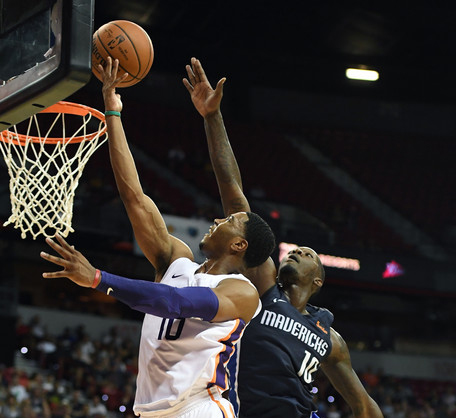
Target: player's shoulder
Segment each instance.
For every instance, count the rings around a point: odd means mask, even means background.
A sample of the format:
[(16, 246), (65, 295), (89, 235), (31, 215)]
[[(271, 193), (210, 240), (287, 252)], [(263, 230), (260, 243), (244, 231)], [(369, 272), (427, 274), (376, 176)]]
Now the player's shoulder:
[(288, 298), (286, 297), (280, 287), (276, 284), (275, 284), (269, 288), (261, 295), (261, 299), (264, 303), (271, 302), (275, 302), (275, 300), (280, 299), (288, 303), (289, 304)]
[(195, 269), (195, 270), (201, 266), (197, 263), (191, 259), (187, 257), (179, 257), (171, 262), (168, 268), (168, 272), (169, 270), (182, 269)]
[(349, 359), (349, 352), (347, 344), (340, 333), (331, 327), (330, 330), (330, 335), (332, 348), (331, 351), (330, 356), (328, 356), (328, 360), (331, 362), (344, 361)]
[(258, 291), (261, 296), (267, 292), (270, 288), (276, 284), (277, 270), (275, 265), (271, 257), (269, 257), (268, 260), (259, 266), (252, 268), (248, 269), (246, 273), (247, 278), (254, 284)]
[(189, 277), (193, 275), (195, 271), (199, 268), (200, 265), (192, 260), (186, 257), (180, 257), (172, 261), (164, 273), (162, 281), (171, 278), (173, 279), (184, 276)]
[(322, 307), (314, 306), (316, 305), (307, 304), (306, 309), (312, 316), (317, 317), (322, 321), (324, 321), (327, 325), (331, 325), (332, 324), (334, 320), (334, 316), (332, 312), (326, 308)]

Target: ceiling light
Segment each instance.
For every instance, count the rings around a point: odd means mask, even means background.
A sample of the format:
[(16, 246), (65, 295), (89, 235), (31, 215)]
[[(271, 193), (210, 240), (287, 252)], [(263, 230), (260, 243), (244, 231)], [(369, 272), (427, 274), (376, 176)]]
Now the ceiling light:
[(347, 68), (346, 71), (346, 77), (350, 79), (369, 81), (374, 81), (378, 80), (379, 76), (378, 72), (373, 70), (359, 69), (351, 68)]

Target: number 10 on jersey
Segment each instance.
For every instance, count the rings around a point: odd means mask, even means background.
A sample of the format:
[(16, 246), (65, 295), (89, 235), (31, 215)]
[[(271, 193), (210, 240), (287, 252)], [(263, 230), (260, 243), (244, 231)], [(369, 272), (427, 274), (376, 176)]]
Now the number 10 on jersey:
[(301, 367), (297, 374), (300, 378), (302, 376), (305, 383), (310, 383), (314, 380), (312, 375), (318, 370), (320, 362), (316, 357), (312, 357), (310, 352), (306, 350), (304, 358), (302, 362)]

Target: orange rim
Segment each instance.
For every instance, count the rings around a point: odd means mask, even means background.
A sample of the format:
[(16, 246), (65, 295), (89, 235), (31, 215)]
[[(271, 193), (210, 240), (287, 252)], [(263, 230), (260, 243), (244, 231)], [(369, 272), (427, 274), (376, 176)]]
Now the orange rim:
[[(83, 117), (89, 114), (89, 113), (96, 117), (100, 122), (105, 122), (105, 115), (101, 112), (91, 107), (75, 103), (68, 102), (60, 101), (38, 113), (70, 114)], [(81, 136), (58, 138), (52, 138), (48, 137), (44, 139), (45, 144), (70, 143), (79, 143), (83, 141), (92, 141), (95, 137), (103, 135), (107, 129), (106, 124), (104, 123), (102, 128), (98, 131)], [(26, 135), (12, 132), (8, 130), (5, 130), (0, 133), (0, 140), (4, 142), (12, 143), (16, 145), (25, 145), (28, 139), (35, 143), (42, 143), (43, 138), (30, 135)]]

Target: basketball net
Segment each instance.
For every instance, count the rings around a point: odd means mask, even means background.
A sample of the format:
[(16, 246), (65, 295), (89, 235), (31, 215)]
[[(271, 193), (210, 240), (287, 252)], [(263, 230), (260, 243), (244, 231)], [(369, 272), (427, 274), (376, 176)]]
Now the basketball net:
[[(0, 148), (7, 166), (10, 178), (9, 185), (12, 213), (3, 226), (11, 224), (21, 230), (23, 240), (29, 232), (34, 240), (39, 234), (50, 237), (58, 233), (65, 237), (74, 230), (71, 225), (73, 214), (73, 203), (76, 189), (85, 166), (91, 156), (107, 139), (105, 118), (101, 112), (86, 106), (67, 102), (59, 102), (54, 105), (29, 118), (28, 122), (22, 122), (26, 125), (25, 134), (18, 132), (19, 128), (15, 125), (0, 133)], [(46, 123), (41, 119), (46, 118)]]

